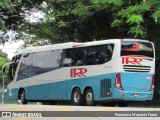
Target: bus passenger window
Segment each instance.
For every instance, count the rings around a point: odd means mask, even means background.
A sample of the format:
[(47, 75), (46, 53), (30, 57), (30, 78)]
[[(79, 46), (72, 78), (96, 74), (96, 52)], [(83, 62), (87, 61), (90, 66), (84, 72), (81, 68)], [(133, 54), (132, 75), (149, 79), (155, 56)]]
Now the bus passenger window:
[(72, 60), (72, 49), (68, 49), (64, 50), (64, 56), (62, 66), (65, 67), (71, 66)]
[(60, 68), (61, 64), (62, 54), (62, 50), (55, 50), (51, 51), (46, 51), (38, 52), (33, 54), (32, 70), (32, 73), (35, 73), (32, 75), (37, 75), (51, 71)]
[(20, 67), (19, 66), (19, 71), (17, 76), (17, 80), (21, 80), (32, 76), (31, 66), (32, 64), (32, 53), (28, 54), (23, 55), (22, 61)]
[(88, 65), (92, 65), (96, 63), (96, 51), (94, 47), (88, 47)]
[(72, 60), (72, 66), (78, 66), (83, 65), (83, 49), (81, 48), (77, 48), (79, 49), (74, 49), (72, 57), (73, 62)]
[(87, 57), (88, 53), (87, 52), (87, 48), (84, 48), (83, 51), (83, 64), (86, 65), (87, 65)]
[(110, 60), (111, 60), (113, 52), (114, 45), (112, 44), (106, 44), (108, 45), (103, 45), (102, 47), (101, 56), (100, 54), (101, 63), (104, 63)]
[(75, 48), (73, 49), (65, 49), (64, 52), (63, 65), (64, 67), (73, 66), (77, 66), (86, 65), (87, 63), (87, 52), (86, 48)]
[(88, 65), (102, 64), (110, 60), (111, 60), (113, 52), (114, 44), (108, 44), (104, 45), (99, 45), (92, 47), (88, 47)]

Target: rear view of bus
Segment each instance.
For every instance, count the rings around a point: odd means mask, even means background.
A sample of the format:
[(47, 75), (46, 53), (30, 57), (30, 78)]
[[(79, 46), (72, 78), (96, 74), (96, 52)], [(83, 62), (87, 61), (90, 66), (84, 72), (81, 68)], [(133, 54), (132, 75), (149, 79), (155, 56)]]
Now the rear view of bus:
[(153, 96), (154, 84), (154, 77), (155, 63), (155, 59), (154, 48), (153, 43), (148, 41), (142, 40), (131, 40), (123, 39), (125, 40), (121, 40), (121, 49), (119, 62), (120, 67), (118, 71), (121, 71), (118, 73), (116, 73), (115, 77), (115, 81), (114, 86), (115, 90), (113, 94), (113, 96), (117, 99), (127, 100), (140, 101), (152, 100)]

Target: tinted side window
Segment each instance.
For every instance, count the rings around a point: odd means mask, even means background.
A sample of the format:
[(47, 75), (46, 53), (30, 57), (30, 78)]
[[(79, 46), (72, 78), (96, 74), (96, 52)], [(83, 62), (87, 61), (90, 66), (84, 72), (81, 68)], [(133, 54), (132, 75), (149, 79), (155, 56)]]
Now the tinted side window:
[(78, 49), (73, 49), (72, 54), (72, 66), (78, 66), (85, 65), (85, 63), (84, 56), (85, 58), (84, 54), (84, 50), (87, 48), (76, 48)]
[(41, 74), (47, 72), (51, 71), (52, 70), (58, 69), (60, 67), (62, 54), (62, 50), (58, 50), (54, 51), (50, 51), (42, 52), (34, 53), (33, 56), (33, 60), (32, 69), (35, 75)]
[(114, 46), (114, 44), (106, 44), (104, 45), (100, 45), (89, 47), (87, 48), (88, 54), (88, 60), (87, 58), (88, 62), (88, 65), (102, 64), (110, 60), (111, 60), (113, 52)]
[(86, 65), (87, 63), (87, 48), (85, 47), (81, 47), (83, 48), (78, 48), (66, 49), (64, 50), (63, 65), (64, 67), (71, 66), (77, 66)]
[(56, 50), (54, 51), (49, 51), (39, 52), (31, 53), (24, 55), (23, 54), (22, 62), (20, 66), (17, 78), (17, 80), (20, 80), (30, 77), (37, 75), (57, 69), (61, 67), (63, 55), (63, 50)]
[(65, 50), (64, 55), (63, 66), (76, 66), (87, 65), (91, 65), (102, 64), (110, 60), (111, 60), (113, 53), (114, 48), (114, 44), (106, 44), (104, 45), (100, 45), (84, 47), (68, 49)]
[(27, 78), (32, 76), (32, 70), (31, 72), (32, 62), (32, 53), (28, 54), (30, 53), (23, 55), (21, 64), (19, 68), (19, 71), (17, 76), (17, 80), (19, 80)]
[(65, 51), (64, 49), (63, 60), (63, 65), (61, 66), (66, 67), (71, 66), (72, 62), (72, 55), (73, 57), (72, 53), (72, 49), (66, 49)]

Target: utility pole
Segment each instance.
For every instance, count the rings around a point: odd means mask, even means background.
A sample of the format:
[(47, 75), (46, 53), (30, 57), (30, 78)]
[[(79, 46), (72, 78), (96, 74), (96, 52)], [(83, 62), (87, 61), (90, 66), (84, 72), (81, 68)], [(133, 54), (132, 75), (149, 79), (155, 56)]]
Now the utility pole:
[(3, 78), (3, 82), (2, 85), (3, 83), (2, 92), (2, 104), (4, 104), (4, 74), (2, 74)]

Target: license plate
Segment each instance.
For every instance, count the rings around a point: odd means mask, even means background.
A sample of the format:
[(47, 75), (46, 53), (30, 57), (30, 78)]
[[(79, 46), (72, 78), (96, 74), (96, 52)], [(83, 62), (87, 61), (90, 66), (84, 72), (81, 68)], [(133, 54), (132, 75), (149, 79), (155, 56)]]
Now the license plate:
[(141, 95), (137, 93), (136, 93), (132, 95), (135, 97), (139, 97)]

